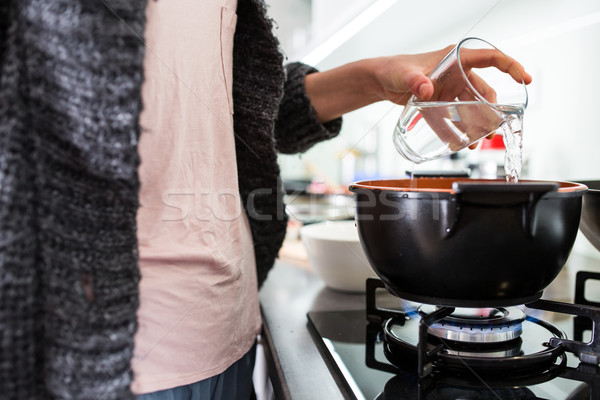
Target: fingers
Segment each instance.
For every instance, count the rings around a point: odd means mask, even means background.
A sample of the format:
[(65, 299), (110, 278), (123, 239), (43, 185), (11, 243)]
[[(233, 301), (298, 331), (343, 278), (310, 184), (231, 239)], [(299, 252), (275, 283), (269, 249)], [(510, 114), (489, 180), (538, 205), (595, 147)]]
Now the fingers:
[(481, 78), (476, 74), (471, 71), (469, 75), (469, 79), (472, 84), (479, 94), (481, 94), (488, 102), (493, 103), (497, 103), (497, 95), (495, 90), (490, 86)]
[[(473, 150), (477, 148), (481, 142), (482, 141), (477, 141), (477, 142), (470, 145), (467, 147), (471, 150)], [(495, 137), (496, 133), (496, 131), (494, 131), (483, 139), (484, 140), (489, 140)]]
[(421, 100), (429, 100), (432, 96), (434, 91), (434, 87), (430, 79), (421, 72), (413, 72), (415, 73), (407, 74), (406, 85), (415, 96)]
[(515, 81), (520, 83), (522, 81), (526, 84), (531, 83), (532, 79), (530, 75), (525, 71), (522, 65), (512, 58), (497, 50), (489, 49), (462, 49), (460, 56), (463, 67), (467, 69), (474, 68), (496, 67), (501, 71), (509, 74)]
[(428, 82), (424, 82), (419, 85), (417, 91), (418, 94), (415, 93), (416, 96), (422, 100), (427, 100), (431, 98), (433, 94), (434, 88), (433, 90), (433, 86), (429, 80)]

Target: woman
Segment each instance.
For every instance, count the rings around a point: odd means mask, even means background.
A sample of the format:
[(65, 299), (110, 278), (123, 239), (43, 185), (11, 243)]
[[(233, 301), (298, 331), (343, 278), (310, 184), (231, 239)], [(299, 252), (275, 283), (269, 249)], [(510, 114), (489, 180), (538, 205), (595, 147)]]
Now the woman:
[[(285, 233), (286, 223), (275, 152), (299, 152), (339, 133), (343, 113), (377, 101), (389, 100), (402, 104), (412, 93), (426, 100), (434, 91), (426, 75), (447, 51), (364, 60), (322, 73), (299, 63), (284, 66), (262, 0), (173, 0), (143, 1), (13, 0), (0, 7), (0, 183), (0, 323), (0, 381), (7, 398), (50, 399), (127, 399), (138, 393), (142, 399), (250, 398), (254, 341), (260, 327), (257, 290), (272, 265)], [(528, 83), (531, 79), (518, 63), (497, 66), (492, 53), (473, 54), (472, 66), (493, 65)]]

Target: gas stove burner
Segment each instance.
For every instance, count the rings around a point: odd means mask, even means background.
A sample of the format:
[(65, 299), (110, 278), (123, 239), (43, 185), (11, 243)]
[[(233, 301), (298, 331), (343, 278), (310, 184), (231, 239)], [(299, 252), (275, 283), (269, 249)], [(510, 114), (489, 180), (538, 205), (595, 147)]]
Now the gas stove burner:
[[(498, 343), (512, 341), (522, 335), (522, 323), (527, 318), (523, 311), (515, 307), (508, 308), (456, 308), (454, 312), (429, 326), (428, 333), (433, 336), (443, 339), (466, 343)], [(429, 305), (421, 305), (418, 310), (422, 317), (428, 315), (437, 310), (437, 307)]]
[[(392, 317), (383, 324), (384, 346), (386, 358), (396, 366), (416, 360), (419, 346), (425, 346), (426, 351), (430, 353), (435, 351), (436, 347), (441, 347), (434, 359), (436, 366), (447, 371), (471, 369), (483, 374), (494, 373), (510, 368), (514, 373), (530, 373), (526, 371), (535, 371), (544, 370), (552, 366), (564, 350), (560, 347), (552, 347), (538, 340), (539, 337), (548, 337), (564, 338), (563, 333), (550, 324), (546, 322), (525, 316), (521, 323), (522, 327), (520, 336), (511, 340), (494, 342), (484, 342), (458, 341), (448, 340), (444, 337), (428, 336), (426, 343), (419, 343), (418, 327), (419, 323), (418, 319)], [(521, 313), (515, 312), (515, 318), (520, 319)], [(512, 309), (507, 311), (506, 315), (513, 313)], [(491, 314), (496, 315), (495, 311)]]

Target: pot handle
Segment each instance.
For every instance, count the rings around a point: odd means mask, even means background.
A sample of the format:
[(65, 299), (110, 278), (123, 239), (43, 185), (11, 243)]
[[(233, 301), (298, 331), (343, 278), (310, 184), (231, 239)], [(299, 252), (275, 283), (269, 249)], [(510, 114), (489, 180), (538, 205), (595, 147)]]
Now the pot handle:
[(538, 202), (546, 193), (558, 190), (560, 184), (553, 182), (538, 182), (510, 183), (492, 181), (488, 183), (476, 182), (453, 182), (452, 189), (456, 196), (456, 207), (455, 220), (451, 228), (454, 228), (459, 217), (461, 204), (470, 204), (484, 206), (498, 207), (523, 205), (522, 218), (522, 223), (523, 229), (528, 235), (533, 236), (533, 217), (535, 208)]
[(492, 181), (488, 183), (476, 182), (453, 182), (452, 189), (454, 193), (460, 195), (462, 201), (474, 204), (489, 205), (514, 205), (527, 202), (531, 202), (532, 198), (538, 199), (548, 192), (557, 191), (559, 187), (559, 183), (551, 182), (506, 183), (502, 182)]

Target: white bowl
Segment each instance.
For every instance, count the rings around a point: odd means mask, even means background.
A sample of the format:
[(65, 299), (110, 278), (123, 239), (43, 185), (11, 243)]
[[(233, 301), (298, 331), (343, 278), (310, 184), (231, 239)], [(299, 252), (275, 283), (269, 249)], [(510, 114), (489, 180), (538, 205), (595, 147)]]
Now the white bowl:
[(360, 243), (354, 220), (350, 221), (329, 221), (303, 226), (300, 230), (300, 235), (307, 252), (309, 262), (317, 274), (330, 288), (348, 292), (365, 292), (366, 278), (377, 277), (367, 260)]

